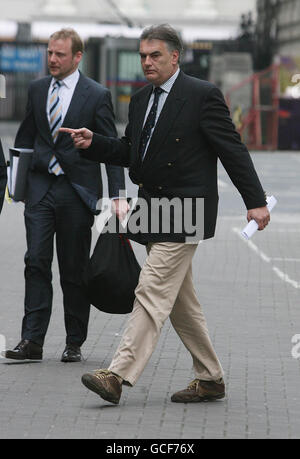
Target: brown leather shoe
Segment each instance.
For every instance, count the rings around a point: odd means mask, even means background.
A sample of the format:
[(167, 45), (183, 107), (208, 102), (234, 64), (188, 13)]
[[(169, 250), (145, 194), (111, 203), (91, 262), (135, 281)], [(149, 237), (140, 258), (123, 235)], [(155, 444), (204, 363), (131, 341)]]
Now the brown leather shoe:
[(221, 379), (218, 381), (204, 381), (196, 379), (190, 383), (187, 388), (172, 395), (171, 400), (173, 402), (182, 403), (201, 402), (205, 401), (210, 400), (220, 399), (225, 397), (225, 385), (223, 379)]
[(117, 376), (110, 371), (105, 369), (99, 369), (94, 371), (94, 373), (87, 373), (82, 376), (82, 382), (87, 388), (101, 396), (105, 400), (118, 405), (121, 395), (122, 389), (122, 384), (119, 380)]

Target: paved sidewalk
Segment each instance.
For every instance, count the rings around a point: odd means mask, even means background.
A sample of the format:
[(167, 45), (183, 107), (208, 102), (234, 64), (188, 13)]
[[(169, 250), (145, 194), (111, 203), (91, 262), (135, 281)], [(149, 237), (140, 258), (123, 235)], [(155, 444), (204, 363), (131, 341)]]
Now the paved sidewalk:
[[(111, 316), (92, 309), (88, 339), (83, 347), (84, 362), (65, 365), (59, 361), (64, 347), (65, 337), (57, 264), (55, 260), (53, 277), (55, 292), (52, 318), (44, 348), (44, 360), (39, 363), (15, 363), (0, 358), (0, 438), (33, 438), (52, 439), (56, 438), (143, 439), (205, 439), (300, 438), (300, 347), (291, 340), (300, 338), (300, 211), (299, 194), (300, 156), (295, 153), (257, 153), (252, 156), (265, 189), (276, 196), (279, 202), (272, 215), (272, 222), (266, 231), (255, 234), (250, 243), (241, 239), (236, 229), (241, 230), (245, 223), (245, 211), (242, 201), (221, 166), (220, 169), (220, 214), (216, 237), (200, 245), (194, 260), (194, 276), (197, 292), (205, 311), (211, 336), (225, 372), (227, 396), (224, 400), (200, 404), (173, 404), (170, 400), (171, 393), (184, 387), (193, 377), (190, 357), (167, 320), (159, 344), (142, 376), (134, 388), (125, 387), (119, 406), (110, 405), (85, 388), (80, 380), (82, 374), (93, 369), (107, 366), (120, 339), (127, 316)], [(23, 260), (25, 249), (25, 239), (22, 204), (6, 204), (0, 218), (0, 279), (1, 296), (0, 319), (0, 346), (13, 347), (18, 342), (23, 311), (24, 282), (23, 277)], [(145, 259), (143, 246), (134, 245), (140, 263)], [(129, 183), (129, 195), (136, 190)], [(5, 145), (10, 143), (8, 136)]]

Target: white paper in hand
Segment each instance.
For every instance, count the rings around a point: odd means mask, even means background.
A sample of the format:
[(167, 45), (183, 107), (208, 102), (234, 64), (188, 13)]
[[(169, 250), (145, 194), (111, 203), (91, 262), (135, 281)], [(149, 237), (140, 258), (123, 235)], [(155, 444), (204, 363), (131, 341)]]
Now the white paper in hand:
[[(251, 220), (247, 225), (242, 231), (241, 233), (244, 238), (248, 240), (249, 240), (258, 229), (258, 225), (255, 220)], [(271, 197), (267, 197), (267, 207), (269, 211), (270, 213), (277, 203), (277, 201), (275, 197), (273, 196), (269, 196)]]

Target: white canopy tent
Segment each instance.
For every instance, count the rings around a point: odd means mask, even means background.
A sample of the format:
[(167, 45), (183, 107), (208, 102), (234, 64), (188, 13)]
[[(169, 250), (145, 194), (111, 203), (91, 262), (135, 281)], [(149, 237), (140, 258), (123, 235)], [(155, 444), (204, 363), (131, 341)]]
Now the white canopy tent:
[(141, 28), (150, 24), (169, 23), (178, 29), (186, 40), (203, 39), (227, 39), (236, 36), (241, 14), (251, 11), (255, 15), (255, 0), (118, 0), (0, 0), (1, 11), (0, 30), (0, 37), (13, 38), (16, 32), (18, 22), (27, 22), (32, 24), (32, 39), (46, 39), (51, 32), (62, 26), (73, 26), (85, 38), (92, 36), (139, 36)]

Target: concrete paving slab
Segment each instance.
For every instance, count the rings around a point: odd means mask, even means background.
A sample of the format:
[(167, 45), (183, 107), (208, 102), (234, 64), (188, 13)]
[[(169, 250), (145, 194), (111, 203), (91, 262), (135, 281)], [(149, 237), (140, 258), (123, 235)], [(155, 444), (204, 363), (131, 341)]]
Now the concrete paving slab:
[[(300, 438), (300, 347), (296, 338), (300, 333), (300, 204), (299, 197), (300, 155), (294, 152), (251, 153), (265, 190), (277, 197), (278, 202), (267, 230), (255, 234), (250, 243), (240, 238), (238, 232), (245, 224), (246, 212), (242, 201), (220, 165), (220, 215), (215, 238), (200, 245), (194, 259), (194, 277), (197, 293), (204, 309), (212, 339), (225, 371), (227, 394), (226, 399), (211, 403), (179, 405), (170, 403), (170, 394), (186, 386), (193, 377), (190, 358), (168, 321), (163, 329), (159, 343), (144, 373), (134, 388), (125, 388), (119, 406), (111, 406), (85, 388), (80, 380), (82, 374), (96, 368), (108, 366), (126, 323), (127, 316), (112, 316), (92, 309), (88, 338), (82, 349), (84, 358), (81, 363), (65, 364), (59, 362), (65, 340), (61, 294), (56, 259), (53, 267), (55, 292), (52, 317), (44, 348), (44, 361), (37, 363), (14, 363), (0, 358), (0, 438), (43, 438), (136, 439), (179, 439), (278, 438), (293, 439)], [(23, 219), (23, 204), (5, 204), (0, 219), (0, 283), (1, 293), (0, 324), (1, 346), (5, 343), (8, 348), (16, 345), (19, 340), (23, 312), (25, 235)], [(12, 144), (16, 125), (4, 126), (1, 122), (0, 137), (5, 136), (5, 148)], [(145, 259), (144, 247), (133, 244), (140, 263)], [(135, 193), (137, 189), (128, 182), (129, 193)], [(98, 235), (96, 229), (93, 236), (94, 243)]]

